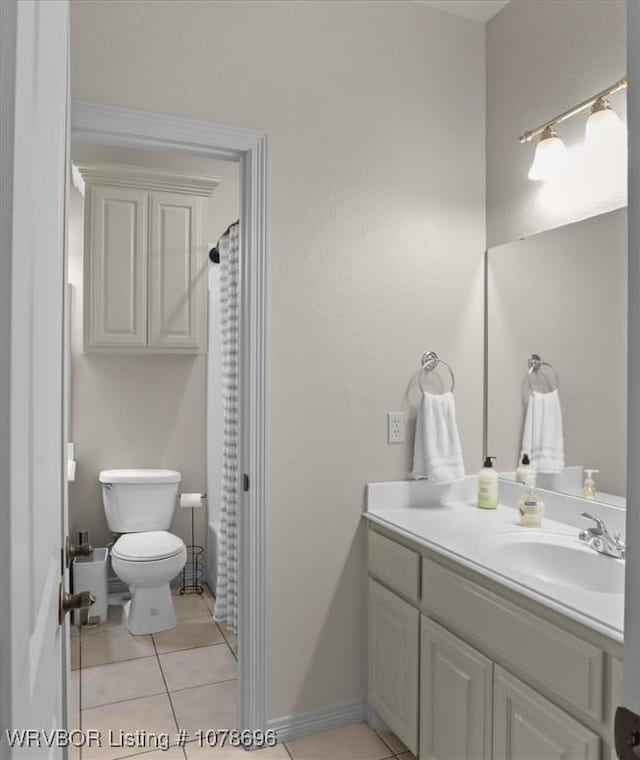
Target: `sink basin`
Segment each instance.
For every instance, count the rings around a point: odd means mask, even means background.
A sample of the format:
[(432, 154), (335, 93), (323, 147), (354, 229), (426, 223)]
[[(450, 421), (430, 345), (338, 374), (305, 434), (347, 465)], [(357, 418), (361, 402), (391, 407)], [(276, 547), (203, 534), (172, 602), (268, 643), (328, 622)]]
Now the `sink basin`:
[(485, 546), (486, 558), (496, 570), (505, 575), (524, 582), (564, 587), (583, 591), (607, 594), (624, 594), (624, 561), (599, 554), (578, 540), (577, 536), (548, 533), (541, 531), (528, 531), (524, 530), (495, 537)]

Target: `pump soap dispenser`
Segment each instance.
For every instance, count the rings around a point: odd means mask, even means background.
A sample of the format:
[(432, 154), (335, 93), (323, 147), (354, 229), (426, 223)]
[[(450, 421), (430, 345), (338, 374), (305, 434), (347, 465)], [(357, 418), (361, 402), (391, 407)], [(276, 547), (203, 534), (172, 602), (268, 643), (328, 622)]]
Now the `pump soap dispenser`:
[(532, 488), (535, 487), (536, 481), (536, 471), (530, 461), (530, 457), (527, 453), (523, 453), (521, 461), (516, 470), (516, 481)]
[(498, 504), (498, 477), (497, 472), (493, 469), (492, 460), (497, 458), (492, 456), (487, 456), (484, 462), (484, 467), (478, 472), (477, 481), (478, 488), (477, 493), (477, 507), (484, 509), (495, 509)]
[(595, 499), (596, 495), (596, 484), (593, 475), (600, 472), (598, 469), (584, 469), (585, 477), (583, 485), (583, 497), (589, 499)]

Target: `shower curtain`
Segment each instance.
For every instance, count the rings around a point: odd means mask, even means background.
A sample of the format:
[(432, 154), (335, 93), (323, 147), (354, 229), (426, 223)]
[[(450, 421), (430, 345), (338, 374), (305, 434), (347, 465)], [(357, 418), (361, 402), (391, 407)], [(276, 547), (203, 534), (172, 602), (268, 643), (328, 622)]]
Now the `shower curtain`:
[(219, 242), (220, 264), (221, 268), (220, 287), (222, 348), (223, 444), (221, 514), (217, 566), (217, 584), (215, 610), (215, 619), (226, 624), (230, 630), (237, 632), (237, 606), (238, 516), (239, 482), (238, 475), (239, 449), (238, 410), (239, 397), (238, 376), (239, 342), (238, 266), (239, 246), (239, 222), (229, 227)]

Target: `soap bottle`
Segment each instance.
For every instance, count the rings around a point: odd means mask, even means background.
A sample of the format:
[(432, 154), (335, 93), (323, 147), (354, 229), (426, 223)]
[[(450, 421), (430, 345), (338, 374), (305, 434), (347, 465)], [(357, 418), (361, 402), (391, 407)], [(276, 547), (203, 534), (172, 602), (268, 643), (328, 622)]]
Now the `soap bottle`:
[(596, 485), (595, 481), (593, 477), (594, 473), (599, 473), (599, 469), (585, 469), (585, 477), (583, 485), (583, 497), (587, 499), (595, 499), (596, 493)]
[(477, 478), (477, 507), (484, 509), (495, 509), (498, 504), (498, 477), (497, 473), (493, 468), (492, 461), (497, 457), (487, 456), (484, 462), (484, 466), (479, 472)]
[(544, 503), (540, 496), (534, 489), (531, 489), (521, 495), (517, 505), (520, 517), (520, 522), (523, 526), (532, 527), (540, 527), (544, 513)]
[(516, 470), (516, 481), (532, 488), (535, 487), (536, 477), (536, 473), (535, 468), (531, 465), (529, 455), (524, 452), (521, 462)]

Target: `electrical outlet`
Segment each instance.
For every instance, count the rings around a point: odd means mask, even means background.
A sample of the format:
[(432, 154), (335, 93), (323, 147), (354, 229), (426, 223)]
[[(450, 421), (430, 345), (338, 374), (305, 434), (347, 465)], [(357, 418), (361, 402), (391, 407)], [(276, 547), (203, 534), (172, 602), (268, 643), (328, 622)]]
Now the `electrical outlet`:
[(387, 416), (387, 424), (388, 442), (389, 444), (402, 443), (404, 440), (404, 413), (400, 412), (389, 412)]

